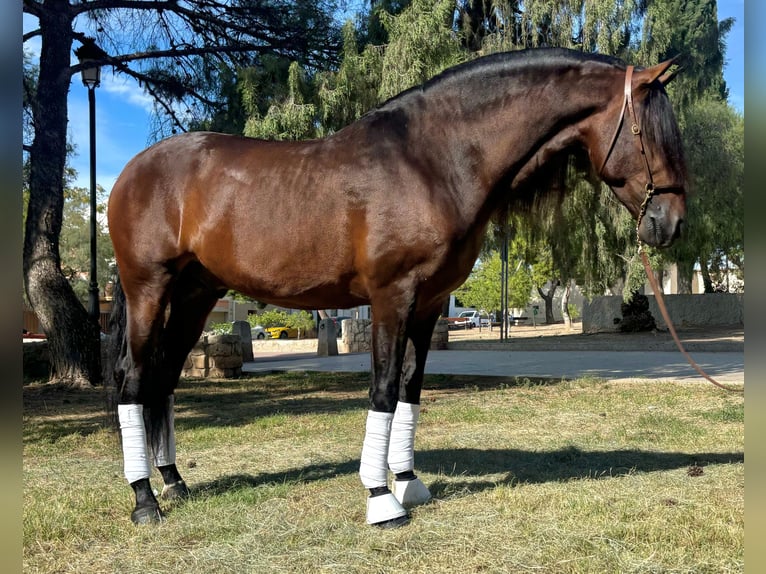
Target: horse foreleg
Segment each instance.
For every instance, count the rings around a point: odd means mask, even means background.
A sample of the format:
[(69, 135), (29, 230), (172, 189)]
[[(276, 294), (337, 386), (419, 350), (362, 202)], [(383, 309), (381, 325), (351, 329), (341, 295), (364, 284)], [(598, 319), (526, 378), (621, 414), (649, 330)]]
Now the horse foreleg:
[(420, 409), (420, 404), (399, 402), (395, 412), (391, 427), (391, 435), (388, 456), (388, 464), (395, 477), (392, 486), (392, 490), (395, 497), (405, 508), (427, 503), (431, 498), (430, 491), (414, 472), (414, 441)]
[(368, 412), (359, 472), (362, 483), (370, 492), (367, 502), (367, 523), (386, 528), (401, 526), (409, 522), (409, 517), (406, 510), (388, 488), (388, 457), (392, 426), (396, 410), (398, 385), (404, 353), (404, 328), (406, 317), (398, 316), (396, 308), (389, 304), (385, 309), (373, 308), (372, 377), (370, 392), (371, 407)]
[(388, 458), (389, 469), (396, 475), (392, 486), (393, 494), (403, 506), (410, 507), (428, 502), (431, 498), (430, 491), (414, 472), (414, 442), (420, 411), (420, 397), (426, 361), (434, 326), (438, 317), (438, 312), (423, 321), (411, 324), (408, 334), (409, 342), (403, 365), (399, 391), (399, 399), (392, 423), (391, 437)]

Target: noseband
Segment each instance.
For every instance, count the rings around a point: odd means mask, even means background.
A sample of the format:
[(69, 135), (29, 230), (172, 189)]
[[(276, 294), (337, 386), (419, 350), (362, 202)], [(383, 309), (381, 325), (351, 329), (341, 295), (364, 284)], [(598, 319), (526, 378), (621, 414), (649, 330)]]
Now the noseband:
[[(647, 174), (647, 182), (645, 186), (645, 196), (640, 208), (636, 226), (636, 232), (638, 237), (638, 232), (642, 219), (645, 214), (648, 204), (656, 189), (653, 179), (652, 173), (645, 150), (642, 134), (634, 109), (632, 94), (632, 80), (634, 65), (627, 66), (624, 85), (624, 96), (623, 103), (618, 121), (611, 139), (607, 153), (598, 172), (599, 176), (602, 176), (603, 170), (613, 150), (624, 120), (625, 110), (627, 108), (632, 122), (631, 127), (631, 132), (634, 136), (638, 136), (638, 148), (645, 165)], [(642, 244), (640, 238), (638, 238), (639, 248)]]

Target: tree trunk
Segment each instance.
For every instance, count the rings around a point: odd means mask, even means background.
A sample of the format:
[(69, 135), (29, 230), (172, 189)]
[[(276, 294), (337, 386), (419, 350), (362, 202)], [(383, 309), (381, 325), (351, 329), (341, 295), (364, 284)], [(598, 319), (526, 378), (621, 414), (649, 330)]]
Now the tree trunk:
[(538, 292), (545, 303), (545, 320), (547, 324), (551, 324), (555, 323), (553, 311), (553, 300), (556, 288), (560, 284), (560, 280), (550, 280), (551, 287), (547, 293), (543, 291), (540, 287), (537, 288)]
[(677, 290), (678, 294), (692, 294), (692, 289), (694, 270), (694, 261), (688, 262), (684, 261), (676, 262), (678, 277), (678, 288)]
[(72, 46), (72, 19), (67, 1), (47, 1), (40, 18), (41, 34), (41, 50), (37, 100), (37, 108), (33, 110), (35, 125), (35, 135), (29, 156), (30, 169), (29, 180), (30, 193), (25, 232), (23, 254), (23, 269), (26, 294), (48, 339), (53, 378), (77, 386), (101, 383), (100, 356), (100, 329), (90, 318), (61, 271), (59, 242), (63, 213), (63, 179), (66, 157), (67, 113), (67, 97), (71, 76), (68, 71)]
[(572, 329), (572, 320), (568, 308), (571, 291), (571, 281), (564, 282), (564, 290), (562, 295), (561, 306), (562, 317), (563, 317), (565, 327)]
[(704, 293), (713, 293), (714, 291), (713, 281), (707, 266), (706, 260), (700, 260), (700, 268), (703, 281), (704, 289)]

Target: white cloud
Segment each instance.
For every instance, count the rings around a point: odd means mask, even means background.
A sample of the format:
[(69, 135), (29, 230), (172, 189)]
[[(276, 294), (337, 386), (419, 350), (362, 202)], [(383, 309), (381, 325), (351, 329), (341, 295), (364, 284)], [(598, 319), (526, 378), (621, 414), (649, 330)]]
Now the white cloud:
[(153, 100), (143, 89), (139, 87), (134, 79), (123, 76), (118, 76), (111, 73), (103, 73), (102, 78), (101, 87), (107, 92), (122, 99), (127, 103), (141, 108), (148, 113), (153, 112)]

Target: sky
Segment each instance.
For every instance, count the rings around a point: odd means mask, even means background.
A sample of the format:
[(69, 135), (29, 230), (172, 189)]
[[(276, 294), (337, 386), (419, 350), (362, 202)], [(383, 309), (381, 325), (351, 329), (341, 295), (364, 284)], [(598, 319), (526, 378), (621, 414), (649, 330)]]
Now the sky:
[[(102, 71), (101, 85), (96, 90), (96, 169), (98, 184), (110, 191), (121, 170), (132, 157), (150, 145), (152, 101), (132, 79), (112, 75), (110, 68), (104, 67)], [(739, 112), (744, 112), (744, 0), (718, 0), (718, 19), (722, 20), (729, 17), (735, 18), (735, 23), (727, 38), (726, 62), (724, 69), (724, 77), (729, 89), (729, 101)], [(69, 160), (78, 174), (75, 185), (89, 188), (89, 123), (87, 90), (77, 76), (71, 83), (69, 98), (69, 137), (76, 147), (77, 154)], [(24, 14), (24, 31), (35, 28), (36, 20)]]

